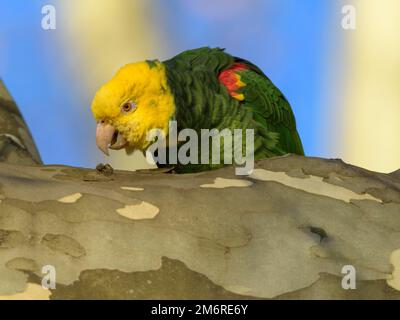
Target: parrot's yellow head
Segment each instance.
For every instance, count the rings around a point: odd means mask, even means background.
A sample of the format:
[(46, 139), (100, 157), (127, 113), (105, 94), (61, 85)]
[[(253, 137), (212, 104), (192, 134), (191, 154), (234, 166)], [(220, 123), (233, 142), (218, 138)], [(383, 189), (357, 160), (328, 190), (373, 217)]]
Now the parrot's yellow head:
[(152, 143), (146, 140), (147, 133), (152, 129), (162, 129), (166, 137), (168, 134), (168, 123), (175, 110), (173, 96), (168, 86), (165, 68), (162, 63), (155, 61), (146, 61), (129, 64), (121, 68), (112, 79), (100, 88), (96, 94), (92, 103), (92, 111), (97, 123), (96, 141), (99, 148), (108, 155), (108, 149), (120, 149), (124, 148), (131, 150), (135, 149), (144, 150)]

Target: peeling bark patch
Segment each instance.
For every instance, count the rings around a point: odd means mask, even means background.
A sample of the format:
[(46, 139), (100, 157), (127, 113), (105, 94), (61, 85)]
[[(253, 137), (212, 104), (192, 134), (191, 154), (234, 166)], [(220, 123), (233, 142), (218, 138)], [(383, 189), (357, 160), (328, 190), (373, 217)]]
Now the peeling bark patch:
[(252, 288), (247, 287), (239, 285), (226, 285), (228, 286), (224, 286), (224, 289), (230, 292), (234, 292), (238, 294), (246, 295), (250, 295), (251, 291), (252, 293)]
[(358, 194), (346, 188), (328, 183), (323, 181), (323, 178), (315, 176), (311, 176), (308, 178), (301, 179), (288, 176), (285, 172), (275, 172), (262, 169), (254, 169), (250, 177), (257, 180), (277, 182), (293, 188), (305, 191), (309, 193), (320, 195), (344, 201), (350, 203), (351, 200), (371, 200), (379, 202), (383, 202), (381, 200), (374, 197), (369, 194)]
[(127, 205), (123, 208), (120, 208), (116, 210), (118, 214), (119, 214), (129, 219), (137, 220), (146, 219), (151, 219), (155, 217), (159, 212), (159, 208), (147, 202), (143, 201), (139, 204), (135, 205)]
[(313, 300), (317, 299), (322, 300), (399, 300), (400, 296), (399, 292), (387, 286), (386, 281), (384, 280), (363, 280), (357, 279), (357, 290), (343, 290), (340, 284), (342, 280), (341, 276), (325, 273), (321, 273), (318, 280), (311, 285), (298, 290), (286, 293), (275, 298), (279, 300)]
[(16, 270), (27, 271), (35, 272), (39, 270), (37, 263), (32, 259), (21, 257), (17, 257), (7, 262), (6, 265), (7, 268)]
[(74, 203), (78, 201), (82, 196), (82, 194), (80, 193), (77, 193), (63, 197), (57, 200), (60, 202), (63, 203)]
[(0, 135), (1, 136), (3, 136), (9, 139), (14, 143), (20, 147), (20, 148), (25, 149), (25, 146), (24, 145), (19, 138), (14, 135), (5, 133), (1, 134)]
[(241, 179), (228, 179), (217, 177), (212, 184), (206, 184), (200, 185), (200, 187), (205, 188), (219, 188), (238, 187), (248, 187), (254, 184), (250, 181), (245, 180)]
[(319, 245), (314, 246), (310, 247), (310, 251), (312, 255), (321, 258), (328, 258), (329, 256), (329, 254), (326, 249)]
[(40, 285), (32, 283), (28, 283), (25, 291), (21, 293), (19, 293), (12, 295), (8, 295), (0, 296), (0, 300), (50, 300), (50, 296), (51, 294), (50, 290), (44, 288)]
[(132, 187), (122, 186), (121, 188), (122, 190), (135, 191), (143, 191), (144, 189), (145, 188)]
[(387, 280), (388, 285), (397, 290), (400, 291), (400, 249), (393, 251), (390, 257), (390, 263), (393, 265), (394, 269), (391, 278)]
[(19, 231), (15, 230), (1, 230), (0, 228), (0, 249), (4, 248), (5, 249), (9, 249), (20, 246), (26, 243), (28, 241), (27, 240), (23, 233)]
[(236, 294), (215, 283), (205, 275), (192, 270), (179, 260), (176, 260), (163, 257), (161, 269), (127, 273), (118, 270), (98, 269), (82, 271), (78, 280), (70, 285), (57, 284), (57, 288), (52, 291), (51, 300), (64, 299), (145, 299), (175, 299), (179, 300), (186, 299), (256, 299), (256, 297)]
[(86, 254), (85, 249), (75, 240), (70, 237), (63, 235), (47, 234), (42, 238), (41, 243), (51, 249), (76, 258), (80, 257)]

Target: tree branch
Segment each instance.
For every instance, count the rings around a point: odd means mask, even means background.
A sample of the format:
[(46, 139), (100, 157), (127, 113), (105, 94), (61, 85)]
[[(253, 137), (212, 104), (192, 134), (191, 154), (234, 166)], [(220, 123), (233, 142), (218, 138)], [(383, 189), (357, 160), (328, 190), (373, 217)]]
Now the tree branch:
[[(233, 167), (187, 175), (170, 174), (157, 170), (131, 172), (106, 170), (100, 166), (96, 170), (58, 166), (42, 166), (28, 130), (12, 99), (2, 85), (1, 90), (0, 126), (2, 137), (0, 172), (0, 297), (67, 299), (236, 299), (240, 298), (281, 299), (400, 299), (400, 170), (391, 174), (376, 173), (335, 160), (294, 156), (266, 159), (258, 162), (251, 176), (236, 176)], [(43, 266), (54, 268), (55, 288), (42, 289)], [(354, 275), (342, 274), (345, 266), (354, 268)], [(357, 288), (345, 290), (353, 276)]]
[[(226, 299), (249, 298), (304, 299), (399, 299), (400, 239), (400, 180), (395, 175), (376, 173), (346, 164), (341, 161), (293, 156), (260, 160), (249, 177), (235, 176), (234, 167), (188, 175), (162, 173), (158, 170), (130, 172), (118, 171), (104, 175), (100, 170), (55, 166), (20, 166), (0, 163), (0, 296), (22, 292), (32, 298), (34, 285), (41, 291), (42, 267), (46, 265), (55, 266), (57, 289), (44, 290), (43, 296), (53, 299), (112, 299)], [(345, 290), (342, 286), (342, 267), (352, 265), (355, 269), (356, 290)]]
[(42, 162), (38, 151), (33, 140), (29, 130), (16, 104), (4, 85), (0, 78), (0, 162), (4, 162), (18, 164), (22, 165), (41, 164)]

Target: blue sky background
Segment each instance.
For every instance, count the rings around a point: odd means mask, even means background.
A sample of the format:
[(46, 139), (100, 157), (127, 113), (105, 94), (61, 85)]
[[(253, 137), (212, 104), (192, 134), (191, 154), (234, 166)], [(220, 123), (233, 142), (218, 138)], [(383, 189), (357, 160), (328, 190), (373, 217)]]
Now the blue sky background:
[[(334, 1), (304, 0), (238, 1), (228, 9), (229, 1), (204, 1), (202, 6), (196, 5), (196, 1), (168, 0), (152, 0), (152, 6), (160, 18), (157, 22), (165, 38), (166, 48), (161, 52), (154, 52), (152, 57), (168, 58), (184, 50), (206, 45), (224, 47), (230, 53), (247, 59), (258, 65), (284, 93), (293, 107), (297, 120), (298, 128), (308, 155), (326, 156), (327, 153), (334, 154), (321, 140), (324, 135), (319, 132), (321, 116), (328, 111), (322, 102), (323, 97), (331, 84), (326, 82), (326, 73), (329, 68), (328, 52), (338, 40), (331, 36), (332, 19), (338, 13)], [(87, 145), (93, 142), (94, 126), (89, 109), (92, 95), (77, 87), (73, 77), (79, 77), (79, 70), (65, 70), (65, 60), (76, 48), (63, 46), (58, 33), (63, 27), (59, 20), (56, 31), (43, 31), (40, 26), (42, 16), (41, 7), (46, 4), (53, 4), (57, 7), (58, 1), (43, 1), (7, 0), (0, 3), (0, 76), (17, 102), (32, 132), (44, 162), (91, 167), (96, 165), (92, 147)]]

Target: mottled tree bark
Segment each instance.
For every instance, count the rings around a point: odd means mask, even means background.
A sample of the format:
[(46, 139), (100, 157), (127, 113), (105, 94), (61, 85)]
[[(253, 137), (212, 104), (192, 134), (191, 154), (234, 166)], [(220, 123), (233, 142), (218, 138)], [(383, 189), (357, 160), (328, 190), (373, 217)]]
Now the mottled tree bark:
[(27, 126), (15, 102), (0, 79), (0, 162), (4, 162), (24, 165), (37, 164), (41, 164), (41, 160), (37, 149)]
[[(193, 174), (181, 175), (152, 170), (132, 172), (114, 171), (107, 167), (88, 169), (59, 166), (43, 166), (25, 124), (11, 99), (2, 86), (0, 103), (2, 140), (0, 171), (0, 298), (103, 299), (400, 299), (400, 171), (389, 174), (376, 173), (335, 160), (289, 156), (258, 161), (250, 176), (236, 176), (233, 167)], [(44, 266), (54, 267), (56, 287), (45, 289), (41, 286)], [(343, 284), (343, 266), (354, 267), (355, 289)]]
[[(212, 299), (268, 298), (281, 299), (400, 299), (400, 181), (396, 175), (376, 173), (345, 164), (341, 161), (293, 156), (258, 161), (251, 176), (236, 176), (232, 167), (201, 173), (184, 175), (163, 173), (158, 170), (139, 172), (116, 171), (105, 174), (101, 170), (54, 166), (23, 166), (0, 163), (0, 296), (13, 297), (20, 292), (27, 297), (94, 299), (175, 299), (201, 298)], [(40, 287), (44, 265), (55, 266), (57, 288), (45, 290)], [(342, 268), (347, 265), (354, 266), (356, 288), (347, 290), (342, 287)]]

